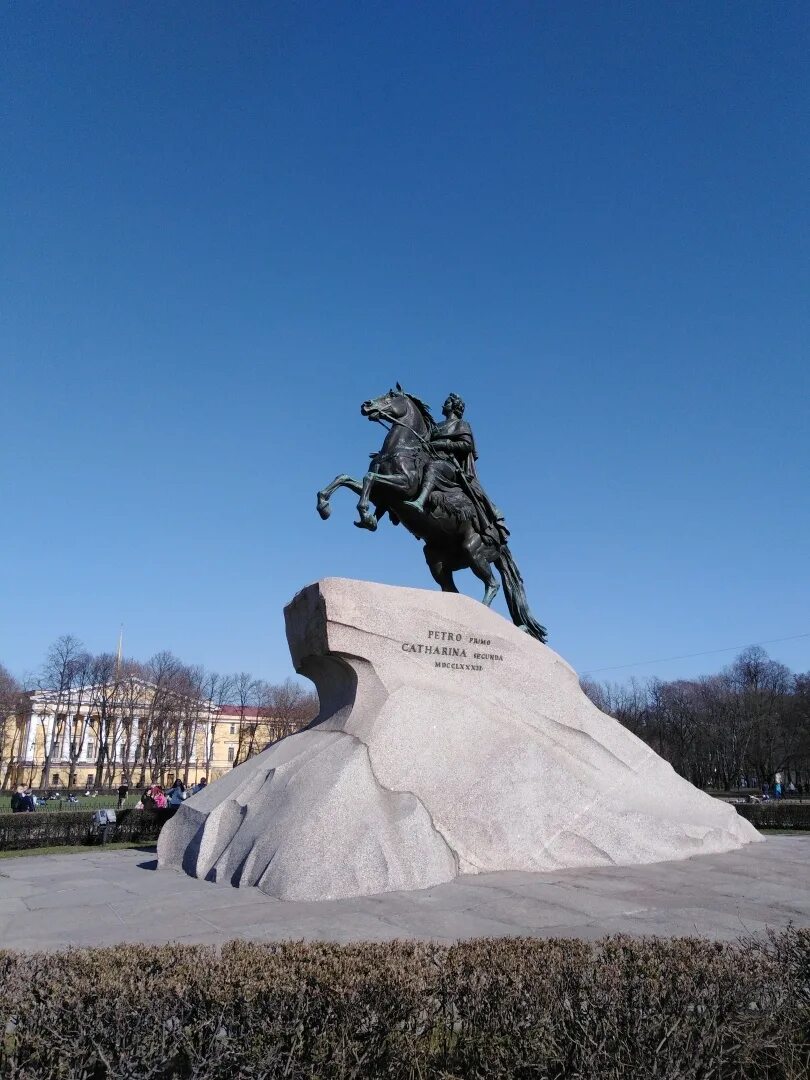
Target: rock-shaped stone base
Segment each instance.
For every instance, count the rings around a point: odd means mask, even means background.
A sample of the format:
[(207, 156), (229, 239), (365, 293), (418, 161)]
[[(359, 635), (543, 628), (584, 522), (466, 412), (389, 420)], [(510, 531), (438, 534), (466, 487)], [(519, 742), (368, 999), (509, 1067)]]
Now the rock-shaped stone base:
[(163, 828), (158, 845), (159, 865), (179, 867), (200, 878), (256, 887), (281, 899), (315, 900), (427, 887), (463, 874), (503, 870), (539, 871), (606, 864), (648, 863), (730, 850), (762, 838), (734, 809), (691, 786), (645, 744), (593, 705), (580, 688), (577, 675), (563, 659), (494, 612), (466, 596), (330, 578), (302, 590), (285, 610), (288, 640), (296, 670), (316, 682), (322, 712), (308, 728), (269, 747), (187, 801)]

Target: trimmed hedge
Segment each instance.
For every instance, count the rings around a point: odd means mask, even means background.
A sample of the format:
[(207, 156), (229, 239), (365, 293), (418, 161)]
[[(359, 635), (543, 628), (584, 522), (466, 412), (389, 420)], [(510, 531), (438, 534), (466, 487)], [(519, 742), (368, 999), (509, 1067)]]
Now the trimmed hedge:
[(579, 940), (486, 939), (449, 946), (401, 942), (359, 945), (230, 943), (219, 951), (209, 946), (129, 946), (51, 954), (0, 954), (0, 1075), (11, 1080), (103, 1080), (126, 1077), (141, 1080), (255, 1080), (278, 1077), (544, 1078), (548, 1080), (801, 1080), (810, 1071), (810, 932), (789, 930), (768, 940), (729, 944), (693, 939), (643, 940), (615, 937), (592, 943)]
[[(0, 851), (29, 849), (44, 846), (62, 846), (101, 843), (101, 834), (93, 827), (93, 810), (76, 810), (62, 814), (40, 812), (16, 814), (0, 813)], [(736, 811), (759, 829), (787, 829), (810, 830), (810, 804), (772, 802), (764, 804), (736, 804)], [(117, 821), (107, 834), (107, 841), (156, 842), (163, 823), (175, 813), (177, 808), (161, 810), (144, 810), (124, 809), (117, 812)]]
[(810, 830), (810, 804), (772, 801), (766, 803), (752, 804), (736, 804), (736, 811), (759, 829)]
[[(37, 813), (0, 814), (0, 851), (21, 850), (46, 846), (60, 846), (89, 844), (100, 844), (102, 839), (100, 831), (95, 827), (92, 811), (78, 811), (62, 814)], [(116, 825), (110, 826), (106, 838), (107, 842), (127, 841), (140, 842), (155, 842), (162, 826), (177, 810), (173, 808), (136, 811), (132, 809), (118, 811)]]
[[(0, 851), (29, 849), (44, 846), (62, 846), (101, 843), (101, 834), (93, 826), (93, 811), (76, 810), (62, 814), (40, 812), (16, 814), (0, 813)], [(737, 804), (735, 809), (758, 829), (787, 829), (810, 830), (810, 804), (772, 802), (764, 804)], [(143, 810), (125, 809), (117, 812), (117, 821), (107, 834), (107, 841), (156, 842), (163, 823), (175, 813), (177, 808), (161, 810)]]

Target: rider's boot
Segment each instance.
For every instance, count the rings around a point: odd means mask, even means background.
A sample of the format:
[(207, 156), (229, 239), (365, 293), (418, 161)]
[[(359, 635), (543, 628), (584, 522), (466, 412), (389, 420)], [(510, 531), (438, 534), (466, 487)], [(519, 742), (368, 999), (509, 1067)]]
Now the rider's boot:
[(428, 496), (422, 493), (416, 498), (417, 499), (404, 501), (403, 505), (419, 512), (425, 512), (425, 504)]
[(425, 512), (427, 501), (431, 494), (435, 485), (435, 479), (429, 468), (424, 475), (422, 487), (414, 500), (405, 500), (403, 505), (421, 512)]

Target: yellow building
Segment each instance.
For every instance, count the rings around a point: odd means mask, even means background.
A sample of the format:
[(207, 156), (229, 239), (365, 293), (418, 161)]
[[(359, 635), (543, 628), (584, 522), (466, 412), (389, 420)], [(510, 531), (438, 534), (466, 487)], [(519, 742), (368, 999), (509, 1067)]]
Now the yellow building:
[(26, 695), (23, 711), (6, 726), (4, 753), (0, 763), (0, 785), (6, 790), (20, 784), (52, 789), (111, 789), (126, 780), (132, 788), (154, 781), (168, 785), (178, 776), (190, 785), (205, 777), (212, 781), (279, 738), (303, 726), (303, 721), (281, 721), (260, 708), (212, 704), (128, 676), (101, 687), (71, 688), (70, 692), (35, 691)]
[(8, 711), (4, 712), (0, 717), (0, 790), (8, 788), (16, 776), (16, 764), (23, 756), (23, 747), (25, 731), (25, 720), (23, 715)]

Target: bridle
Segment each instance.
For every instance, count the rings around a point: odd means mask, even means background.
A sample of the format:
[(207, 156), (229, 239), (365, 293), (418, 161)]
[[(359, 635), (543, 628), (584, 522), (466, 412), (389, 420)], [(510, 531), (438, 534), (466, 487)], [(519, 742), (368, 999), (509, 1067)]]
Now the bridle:
[(398, 418), (391, 415), (383, 409), (376, 409), (380, 415), (371, 419), (385, 427), (384, 421), (388, 421), (393, 425), (397, 425), (411, 432), (421, 443), (430, 456), (434, 457), (438, 457), (437, 451), (433, 448), (429, 440), (425, 438), (416, 430)]

